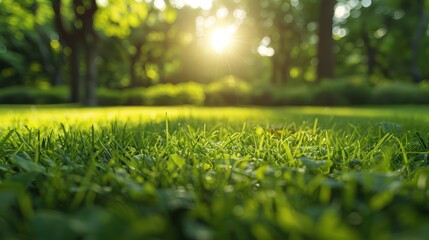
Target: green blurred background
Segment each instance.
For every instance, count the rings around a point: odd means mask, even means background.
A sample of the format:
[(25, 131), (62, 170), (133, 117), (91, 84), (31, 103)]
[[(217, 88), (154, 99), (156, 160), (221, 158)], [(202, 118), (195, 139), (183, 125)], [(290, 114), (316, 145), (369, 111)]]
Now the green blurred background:
[(182, 104), (203, 105), (349, 105), (372, 104), (429, 104), (429, 67), (429, 1), (423, 0), (231, 0), (0, 0), (0, 103), (17, 104), (79, 103), (85, 105), (178, 105)]

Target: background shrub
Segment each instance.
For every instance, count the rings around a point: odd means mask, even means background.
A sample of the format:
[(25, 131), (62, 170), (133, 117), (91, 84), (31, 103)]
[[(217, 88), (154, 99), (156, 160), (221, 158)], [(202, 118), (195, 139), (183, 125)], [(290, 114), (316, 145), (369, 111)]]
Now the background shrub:
[(177, 89), (174, 85), (170, 84), (159, 84), (145, 89), (145, 101), (147, 105), (161, 105), (159, 106), (168, 105), (175, 105), (177, 101)]
[(30, 92), (31, 90), (30, 88), (20, 87), (11, 87), (9, 88), (5, 88), (0, 90), (0, 103), (7, 104), (34, 104), (35, 102)]
[(110, 106), (121, 105), (125, 104), (126, 100), (126, 98), (120, 91), (116, 90), (112, 90), (104, 88), (99, 88), (101, 89), (97, 89), (97, 96), (98, 104), (102, 106)]
[(281, 105), (281, 103), (279, 103), (274, 95), (275, 95), (276, 87), (274, 86), (269, 85), (265, 84), (260, 84), (262, 85), (257, 85), (252, 87), (252, 93), (250, 97), (251, 99), (251, 104), (253, 105), (270, 106)]
[(372, 92), (372, 103), (377, 104), (429, 104), (429, 89), (423, 85), (418, 85), (410, 83), (398, 82), (388, 82), (390, 83), (385, 83), (375, 86)]
[(30, 92), (31, 97), (34, 99), (35, 104), (56, 104), (67, 103), (69, 98), (69, 92), (67, 88), (65, 87), (58, 87), (56, 88), (52, 88), (44, 90), (42, 89), (33, 89)]
[(368, 83), (364, 80), (360, 78), (353, 78), (349, 79), (330, 79), (322, 81), (319, 85), (315, 87), (313, 101), (313, 105), (321, 105), (325, 106), (338, 105), (350, 105), (365, 104), (370, 102), (371, 98), (371, 89)]
[(208, 105), (245, 105), (251, 103), (251, 96), (252, 88), (249, 83), (245, 82), (245, 81), (231, 75), (211, 83), (207, 86), (206, 91), (206, 99), (205, 103)]
[(122, 90), (120, 95), (124, 97), (124, 104), (127, 105), (135, 106), (148, 105), (147, 100), (146, 92), (146, 88), (135, 88), (133, 89)]
[[(117, 90), (102, 88), (97, 90), (98, 103), (102, 106), (129, 105), (139, 106), (188, 105), (247, 105), (278, 106), (292, 106), (315, 105), (326, 106), (368, 104), (429, 104), (429, 83), (416, 84), (400, 82), (381, 82), (372, 87), (362, 78), (355, 78), (326, 80), (316, 85), (296, 85), (274, 86), (269, 85), (253, 86), (246, 82), (233, 76), (229, 76), (207, 85), (191, 82), (181, 83), (176, 85), (170, 84), (160, 84), (147, 88), (138, 88)], [(65, 87), (44, 89), (24, 87), (11, 87), (0, 89), (0, 104), (54, 104), (67, 103), (69, 98), (69, 90)]]
[(66, 103), (68, 99), (69, 95), (67, 88), (61, 88), (63, 87), (58, 88), (42, 89), (26, 87), (12, 87), (0, 89), (0, 103), (3, 104), (57, 104)]
[(200, 84), (192, 82), (187, 82), (189, 83), (183, 83), (176, 85), (177, 89), (177, 104), (194, 105), (203, 105), (205, 100), (205, 94), (203, 86)]
[(314, 91), (310, 86), (302, 85), (300, 86), (291, 86), (283, 88), (278, 88), (273, 91), (273, 95), (275, 100), (276, 105), (287, 105), (300, 106), (311, 105), (313, 101), (314, 97)]

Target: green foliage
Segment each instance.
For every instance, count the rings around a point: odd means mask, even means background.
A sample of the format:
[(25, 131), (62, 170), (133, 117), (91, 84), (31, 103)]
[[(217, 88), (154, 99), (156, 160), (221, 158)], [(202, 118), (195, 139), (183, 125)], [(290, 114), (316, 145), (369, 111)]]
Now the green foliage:
[(97, 92), (99, 104), (104, 106), (115, 105), (130, 105), (139, 106), (145, 105), (149, 106), (170, 105), (201, 105), (204, 103), (205, 93), (202, 85), (190, 82), (188, 83), (183, 83), (175, 85), (169, 84), (160, 84), (147, 88), (141, 88), (117, 90), (101, 89)]
[(309, 86), (305, 85), (291, 85), (281, 86), (261, 85), (257, 85), (252, 87), (252, 104), (256, 105), (275, 106), (297, 106), (312, 105), (313, 98), (314, 94), (314, 87)]
[(167, 84), (163, 85), (156, 85), (145, 90), (146, 105), (175, 105), (175, 101), (177, 98), (177, 93), (178, 93), (177, 89), (174, 85), (170, 84)]
[(204, 87), (200, 84), (189, 82), (187, 83), (182, 83), (175, 86), (178, 88), (177, 97), (177, 101), (181, 104), (199, 105), (203, 105), (205, 100), (205, 96)]
[(42, 89), (26, 87), (12, 87), (0, 89), (0, 103), (5, 104), (51, 104), (66, 103), (68, 100), (68, 90), (65, 88), (58, 88)]
[(314, 94), (315, 88), (314, 90), (312, 86), (303, 85), (299, 86), (295, 86), (291, 85), (293, 86), (287, 86), (283, 88), (278, 88), (278, 87), (274, 89), (273, 93), (275, 100), (275, 104), (277, 105), (300, 106), (309, 105), (313, 105)]
[[(103, 88), (98, 89), (97, 95), (100, 106), (118, 106), (123, 105), (138, 106), (195, 105), (209, 105), (213, 106), (236, 105), (291, 106), (325, 106), (397, 104), (428, 104), (429, 88), (423, 83), (419, 85), (396, 82), (383, 82), (372, 87), (361, 78), (357, 77), (342, 79), (326, 80), (317, 85), (288, 85), (284, 86), (252, 85), (235, 77), (229, 76), (206, 86), (191, 82), (174, 85), (170, 84), (160, 84), (145, 88), (134, 88), (118, 90)], [(42, 89), (23, 87), (11, 87), (0, 89), (0, 103), (7, 104), (45, 104), (66, 103), (68, 99), (68, 90), (62, 87), (58, 88)]]
[(276, 103), (275, 98), (273, 93), (275, 90), (274, 86), (269, 85), (265, 84), (258, 84), (252, 87), (252, 95), (251, 104), (254, 105), (264, 105), (268, 106), (272, 105), (276, 105)]
[(348, 79), (335, 79), (325, 80), (320, 83), (320, 85), (315, 87), (314, 100), (313, 104), (320, 105), (348, 105), (365, 104), (370, 102), (371, 90), (369, 86), (363, 79), (359, 78), (352, 78)]
[(395, 82), (390, 83), (388, 82), (386, 83), (380, 84), (374, 87), (372, 95), (372, 102), (379, 104), (429, 104), (429, 88), (424, 87), (424, 85), (418, 85), (409, 83)]
[(102, 106), (107, 106), (124, 105), (127, 101), (131, 106), (133, 102), (130, 98), (130, 96), (125, 96), (125, 94), (120, 92), (120, 91), (113, 90), (102, 88), (101, 88), (97, 90), (97, 96), (98, 104)]
[(251, 99), (251, 91), (252, 93), (251, 85), (245, 81), (231, 75), (230, 75), (209, 84), (206, 89), (206, 101), (205, 101), (207, 105), (245, 105), (250, 103)]

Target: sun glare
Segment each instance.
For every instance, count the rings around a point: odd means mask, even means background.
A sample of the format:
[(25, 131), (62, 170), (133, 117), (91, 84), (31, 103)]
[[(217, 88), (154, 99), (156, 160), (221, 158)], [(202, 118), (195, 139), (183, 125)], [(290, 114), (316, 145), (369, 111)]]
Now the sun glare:
[(210, 38), (211, 44), (214, 50), (218, 53), (222, 53), (229, 47), (230, 47), (233, 40), (233, 37), (234, 31), (232, 27), (226, 27), (222, 28), (218, 28), (212, 32)]

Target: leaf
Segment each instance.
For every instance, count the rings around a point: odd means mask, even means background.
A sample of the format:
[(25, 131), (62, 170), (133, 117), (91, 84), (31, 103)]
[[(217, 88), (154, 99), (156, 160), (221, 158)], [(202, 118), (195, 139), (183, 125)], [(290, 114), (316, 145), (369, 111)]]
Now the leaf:
[(260, 167), (254, 171), (255, 175), (258, 180), (263, 180), (265, 178), (265, 174), (266, 170), (270, 167), (268, 165), (264, 165)]
[(172, 210), (183, 209), (188, 209), (192, 207), (193, 205), (193, 199), (192, 194), (188, 191), (184, 189), (174, 190), (176, 189), (163, 189), (158, 191), (159, 202), (159, 206)]
[(344, 175), (344, 180), (351, 180), (355, 181), (363, 186), (366, 190), (374, 192), (379, 193), (387, 191), (396, 192), (401, 189), (403, 185), (399, 178), (398, 174), (394, 173), (373, 172), (367, 173), (357, 172), (352, 173), (348, 173)]
[(197, 221), (193, 220), (187, 219), (184, 225), (186, 225), (184, 227), (185, 233), (188, 239), (213, 239), (213, 235), (214, 235), (211, 229), (207, 226)]
[(426, 150), (429, 149), (425, 142), (425, 141), (421, 136), (419, 132), (416, 132), (415, 134), (417, 137), (419, 142), (423, 148), (424, 149)]
[(143, 154), (133, 155), (132, 160), (135, 161), (140, 162), (140, 161), (144, 163), (144, 165), (148, 167), (152, 167), (155, 166), (156, 162), (156, 161), (153, 157)]
[(0, 184), (0, 211), (5, 209), (1, 209), (6, 207), (9, 209), (10, 204), (14, 204), (17, 203), (21, 212), (22, 216), (26, 218), (30, 218), (33, 214), (33, 209), (31, 199), (26, 190), (25, 186), (19, 183), (15, 182), (11, 182), (7, 181)]
[(341, 216), (336, 210), (332, 209), (324, 209), (323, 215), (320, 218), (317, 224), (317, 232), (318, 236), (322, 239), (359, 239), (349, 227), (342, 221)]
[(182, 168), (186, 162), (186, 160), (180, 156), (176, 154), (172, 154), (171, 156), (170, 154), (169, 161), (172, 161), (179, 169), (183, 169)]
[(317, 160), (319, 161), (312, 160), (308, 158), (304, 157), (303, 157), (299, 159), (306, 168), (311, 169), (316, 169), (321, 167), (325, 165), (328, 161), (326, 160)]
[(8, 191), (5, 189), (0, 188), (0, 210), (3, 214), (11, 208), (12, 204), (16, 201), (17, 195), (16, 193), (12, 191)]
[(123, 220), (114, 213), (106, 209), (94, 206), (89, 206), (91, 207), (86, 207), (80, 210), (75, 214), (71, 218), (69, 221), (70, 227), (72, 230), (82, 236), (84, 236), (83, 239), (124, 239), (125, 229), (126, 231), (127, 226), (129, 231), (129, 226), (125, 224)]
[(14, 172), (9, 168), (10, 167), (4, 164), (0, 163), (0, 171), (10, 172)]
[(10, 130), (3, 138), (0, 142), (0, 146), (2, 146), (10, 137), (15, 131), (16, 130)]
[(394, 193), (393, 193), (389, 191), (384, 191), (386, 192), (382, 192), (378, 193), (372, 197), (371, 197), (370, 201), (370, 205), (373, 210), (378, 211), (385, 207), (386, 206), (391, 203), (394, 197)]
[(32, 221), (32, 229), (34, 233), (35, 239), (41, 239), (39, 240), (50, 239), (75, 239), (76, 237), (71, 230), (68, 223), (68, 220), (65, 215), (59, 212), (53, 211), (41, 211), (36, 213)]
[(380, 122), (379, 125), (385, 133), (392, 133), (390, 134), (398, 133), (398, 134), (402, 133), (402, 125), (397, 123), (391, 122)]
[(15, 155), (10, 156), (10, 157), (16, 164), (19, 168), (27, 172), (31, 172), (44, 173), (42, 174), (46, 173), (46, 170), (44, 166), (38, 164), (31, 161), (25, 159), (15, 154)]
[(32, 172), (22, 172), (13, 175), (7, 178), (8, 181), (16, 183), (19, 183), (26, 187), (30, 186), (30, 185), (36, 178), (39, 174), (40, 173)]

